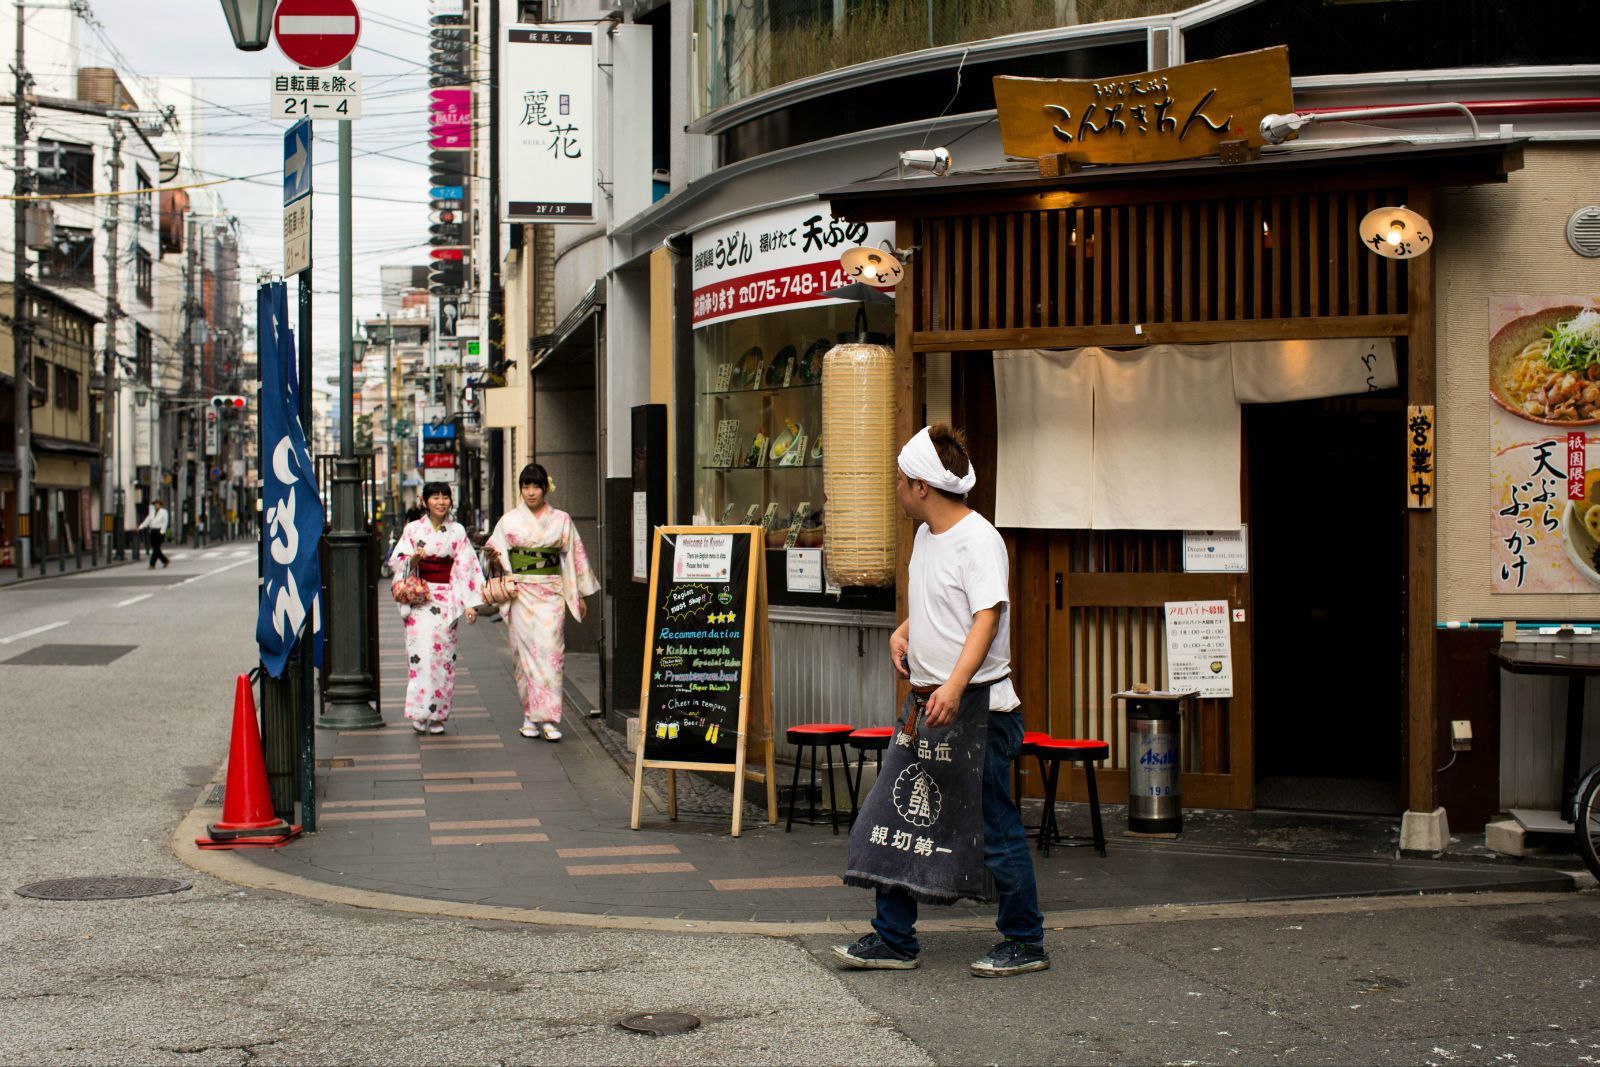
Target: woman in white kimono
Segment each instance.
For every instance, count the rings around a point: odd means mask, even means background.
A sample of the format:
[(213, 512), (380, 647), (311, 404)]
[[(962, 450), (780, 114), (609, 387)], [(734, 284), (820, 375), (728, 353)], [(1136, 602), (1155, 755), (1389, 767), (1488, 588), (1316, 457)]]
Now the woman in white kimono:
[(483, 601), (484, 577), (474, 548), (461, 524), (449, 520), (452, 500), (448, 484), (432, 481), (423, 487), (424, 516), (405, 525), (389, 559), (395, 586), (412, 573), (411, 560), (416, 557), (415, 574), (425, 582), (431, 596), (428, 603), (398, 606), (405, 626), (408, 679), (405, 713), (417, 733), (443, 734), (452, 707), (458, 620), (464, 616), (469, 624), (476, 622), (475, 606)]
[(599, 590), (580, 538), (569, 515), (549, 505), (547, 497), (553, 485), (544, 467), (531, 463), (521, 471), (518, 484), (523, 504), (501, 517), (485, 547), (514, 580), (519, 593), (507, 607), (509, 639), (517, 661), (516, 676), (524, 720), (520, 733), (525, 737), (559, 741), (564, 657), (564, 609), (581, 622), (587, 613), (584, 598)]

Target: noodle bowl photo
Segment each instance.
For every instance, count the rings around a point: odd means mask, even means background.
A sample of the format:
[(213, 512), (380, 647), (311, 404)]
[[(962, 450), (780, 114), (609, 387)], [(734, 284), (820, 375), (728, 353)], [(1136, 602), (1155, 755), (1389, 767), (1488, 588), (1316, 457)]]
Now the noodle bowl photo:
[(1549, 425), (1574, 426), (1600, 424), (1600, 310), (1578, 306), (1552, 307), (1508, 322), (1490, 341), (1491, 393), (1498, 404), (1518, 417)]

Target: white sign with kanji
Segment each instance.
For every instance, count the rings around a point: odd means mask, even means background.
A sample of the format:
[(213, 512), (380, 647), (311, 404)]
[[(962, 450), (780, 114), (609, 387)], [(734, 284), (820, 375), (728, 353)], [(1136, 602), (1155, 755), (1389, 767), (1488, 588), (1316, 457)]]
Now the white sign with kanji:
[(501, 36), (500, 90), (502, 103), (501, 182), (502, 222), (585, 223), (593, 221), (596, 184), (595, 35), (590, 28), (562, 25), (508, 25)]
[(353, 120), (361, 117), (361, 74), (344, 70), (314, 70), (310, 71), (280, 71), (273, 74), (270, 98), (271, 118), (297, 120), (304, 118), (342, 120)]

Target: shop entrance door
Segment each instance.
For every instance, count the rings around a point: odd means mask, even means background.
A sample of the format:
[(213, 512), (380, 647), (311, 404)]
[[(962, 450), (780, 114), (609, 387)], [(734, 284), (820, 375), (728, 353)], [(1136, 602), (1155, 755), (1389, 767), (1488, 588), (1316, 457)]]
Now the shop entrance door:
[[(1169, 601), (1227, 600), (1231, 608), (1250, 614), (1251, 578), (1249, 574), (1183, 574), (1182, 533), (1163, 531), (1074, 531), (1049, 532), (1044, 580), (1047, 611), (1049, 732), (1058, 737), (1094, 737), (1110, 743), (1111, 757), (1097, 774), (1101, 797), (1114, 802), (1127, 795), (1128, 738), (1122, 703), (1110, 697), (1143, 681), (1160, 688), (1165, 682), (1164, 604)], [(1234, 693), (1231, 698), (1199, 700), (1197, 712), (1183, 721), (1183, 800), (1193, 806), (1245, 809), (1253, 807), (1251, 626), (1248, 621), (1231, 624)], [(1072, 775), (1072, 800), (1088, 799), (1082, 775)]]
[(1400, 777), (1404, 703), (1405, 499), (1399, 468), (1405, 400), (1385, 395), (1268, 405), (1244, 407), (1255, 624), (1257, 806), (1261, 807), (1388, 814), (1403, 810)]

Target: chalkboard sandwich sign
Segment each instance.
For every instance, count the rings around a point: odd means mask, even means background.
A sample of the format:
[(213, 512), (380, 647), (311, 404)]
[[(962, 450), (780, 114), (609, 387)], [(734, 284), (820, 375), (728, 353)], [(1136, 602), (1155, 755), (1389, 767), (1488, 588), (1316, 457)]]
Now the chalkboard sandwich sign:
[[(643, 773), (648, 768), (667, 769), (670, 815), (676, 819), (675, 771), (689, 770), (734, 774), (732, 836), (740, 836), (745, 777), (766, 784), (769, 822), (777, 821), (770, 724), (770, 653), (766, 598), (764, 532), (752, 526), (702, 527), (657, 527), (654, 537), (649, 582), (640, 736), (636, 757), (631, 826), (640, 827)], [(760, 758), (764, 770), (750, 769), (752, 756)]]

